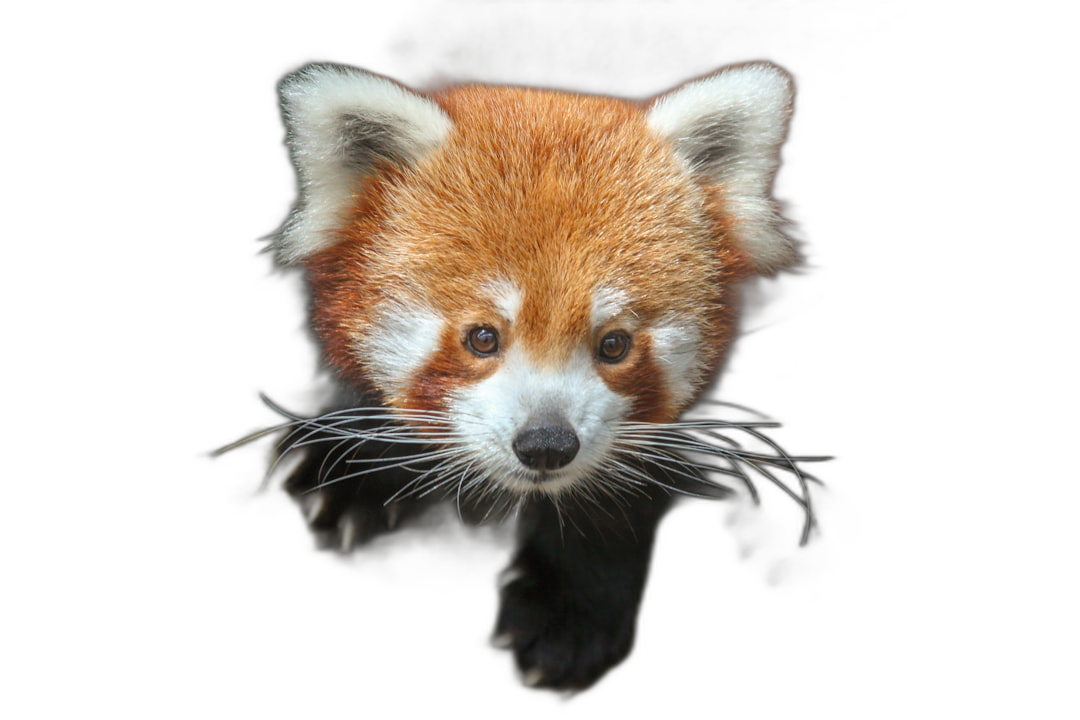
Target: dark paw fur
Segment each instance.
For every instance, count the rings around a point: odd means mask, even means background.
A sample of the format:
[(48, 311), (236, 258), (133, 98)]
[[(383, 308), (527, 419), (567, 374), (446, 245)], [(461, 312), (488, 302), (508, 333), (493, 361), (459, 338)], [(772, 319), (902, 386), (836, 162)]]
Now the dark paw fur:
[(396, 529), (417, 515), (430, 504), (414, 498), (399, 499), (394, 496), (410, 478), (391, 471), (345, 478), (355, 467), (313, 450), (309, 453), (286, 481), (285, 488), (299, 504), (319, 547), (347, 552), (381, 535)]
[(624, 598), (585, 593), (573, 586), (553, 568), (517, 564), (502, 574), (501, 607), (493, 641), (498, 646), (512, 650), (525, 685), (564, 690), (586, 689), (628, 655), (632, 647), (637, 609), (636, 602), (626, 602)]

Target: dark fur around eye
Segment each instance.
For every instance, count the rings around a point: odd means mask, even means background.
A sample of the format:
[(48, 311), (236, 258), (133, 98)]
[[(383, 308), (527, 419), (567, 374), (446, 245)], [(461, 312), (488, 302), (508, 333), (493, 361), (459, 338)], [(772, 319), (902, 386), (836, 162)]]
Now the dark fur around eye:
[(499, 348), (499, 339), (497, 330), (490, 326), (485, 325), (476, 327), (470, 330), (466, 338), (466, 345), (471, 352), (478, 356), (485, 357), (495, 354)]
[(607, 363), (615, 363), (619, 362), (625, 358), (630, 348), (630, 337), (626, 332), (619, 330), (607, 333), (601, 340), (597, 352), (598, 359)]

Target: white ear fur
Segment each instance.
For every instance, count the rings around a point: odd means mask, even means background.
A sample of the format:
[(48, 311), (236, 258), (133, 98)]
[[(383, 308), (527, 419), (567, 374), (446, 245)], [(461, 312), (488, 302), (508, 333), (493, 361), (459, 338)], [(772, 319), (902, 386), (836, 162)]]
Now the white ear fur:
[(353, 68), (328, 64), (310, 64), (284, 78), (279, 87), (283, 114), (287, 130), (286, 141), (299, 177), (300, 195), (297, 205), (273, 241), (280, 262), (292, 263), (334, 242), (329, 232), (341, 225), (340, 213), (349, 205), (360, 179), (380, 163), (407, 164), (416, 162), (441, 143), (452, 127), (450, 119), (437, 104), (384, 78)]
[(648, 125), (672, 143), (676, 152), (688, 165), (691, 171), (724, 188), (726, 208), (736, 219), (735, 230), (739, 243), (759, 272), (771, 273), (796, 265), (799, 254), (792, 241), (780, 231), (783, 222), (769, 193), (791, 109), (792, 89), (789, 76), (777, 67), (765, 64), (755, 64), (730, 68), (683, 86), (657, 99), (647, 113)]

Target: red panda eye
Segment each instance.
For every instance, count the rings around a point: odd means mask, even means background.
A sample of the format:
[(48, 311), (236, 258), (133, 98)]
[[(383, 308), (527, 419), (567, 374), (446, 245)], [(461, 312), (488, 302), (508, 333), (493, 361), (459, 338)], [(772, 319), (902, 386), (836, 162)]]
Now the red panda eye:
[(476, 327), (469, 331), (466, 340), (466, 344), (469, 350), (479, 356), (488, 356), (493, 354), (498, 351), (499, 346), (498, 333), (493, 327), (484, 325)]
[(630, 337), (625, 331), (617, 330), (607, 334), (601, 339), (598, 350), (598, 358), (602, 361), (608, 363), (617, 363), (624, 359), (628, 352), (630, 347)]

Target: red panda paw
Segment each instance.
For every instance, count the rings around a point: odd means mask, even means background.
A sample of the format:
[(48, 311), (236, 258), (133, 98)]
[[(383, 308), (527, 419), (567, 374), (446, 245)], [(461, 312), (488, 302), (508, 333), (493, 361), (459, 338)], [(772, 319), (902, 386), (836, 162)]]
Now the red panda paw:
[(584, 690), (629, 655), (634, 639), (636, 622), (657, 526), (671, 500), (666, 494), (645, 492), (626, 501), (620, 514), (593, 513), (586, 507), (561, 507), (547, 498), (532, 498), (521, 506), (518, 518), (519, 544), (512, 566), (500, 578), (501, 607), (496, 625), (494, 644), (512, 650), (525, 685), (562, 690)]
[[(393, 496), (401, 488), (401, 479), (390, 473), (369, 475), (361, 479), (346, 477), (350, 466), (339, 463), (335, 465), (317, 452), (310, 452), (286, 483), (286, 488), (298, 503), (319, 548), (347, 553), (380, 535), (393, 531), (406, 523), (430, 504), (414, 499), (397, 499)], [(344, 466), (338, 475), (324, 472), (328, 465), (336, 470)]]
[(587, 591), (581, 592), (548, 569), (522, 567), (520, 562), (502, 574), (502, 604), (492, 644), (513, 651), (524, 684), (531, 687), (565, 690), (582, 690), (592, 685), (629, 654), (633, 641), (637, 609), (636, 603), (613, 598), (596, 605), (596, 595)]

